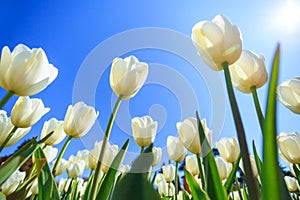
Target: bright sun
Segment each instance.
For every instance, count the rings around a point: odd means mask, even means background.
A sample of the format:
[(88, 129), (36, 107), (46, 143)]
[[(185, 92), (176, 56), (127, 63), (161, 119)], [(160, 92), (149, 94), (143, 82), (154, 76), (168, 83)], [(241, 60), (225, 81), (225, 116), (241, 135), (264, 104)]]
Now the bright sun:
[(292, 0), (287, 0), (287, 3), (286, 7), (282, 8), (283, 9), (281, 13), (278, 13), (279, 15), (280, 24), (284, 27), (281, 28), (287, 28), (287, 31), (292, 32), (299, 27), (300, 23), (300, 9), (299, 5), (295, 4), (296, 3)]

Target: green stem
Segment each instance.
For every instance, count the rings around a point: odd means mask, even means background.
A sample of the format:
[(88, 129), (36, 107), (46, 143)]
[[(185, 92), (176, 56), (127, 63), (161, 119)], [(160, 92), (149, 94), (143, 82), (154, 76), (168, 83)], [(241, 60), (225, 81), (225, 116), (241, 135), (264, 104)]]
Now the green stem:
[(178, 164), (180, 163), (176, 162), (175, 175), (175, 200), (177, 200), (178, 188), (178, 173), (177, 175), (178, 171)]
[(259, 199), (258, 191), (257, 187), (253, 173), (249, 155), (249, 152), (246, 139), (243, 125), (238, 107), (233, 89), (231, 79), (227, 61), (221, 64), (224, 70), (224, 71), (228, 94), (234, 119), (236, 129), (241, 150), (241, 154), (243, 163), (245, 170), (246, 181), (249, 191), (250, 200), (251, 199)]
[(1, 144), (0, 149), (0, 154), (5, 146), (6, 146), (10, 139), (11, 139), (18, 128), (19, 127), (14, 126), (12, 130), (11, 130), (9, 134), (3, 143)]
[(257, 115), (260, 125), (262, 132), (263, 134), (263, 128), (264, 118), (261, 108), (258, 97), (257, 93), (256, 86), (254, 86), (250, 87), (250, 88), (253, 98), (256, 110)]
[(53, 176), (55, 177), (55, 173), (59, 163), (64, 153), (70, 142), (72, 138), (73, 137), (69, 136), (63, 146), (54, 165), (52, 171)]
[(240, 199), (243, 199), (243, 196), (242, 196), (239, 184), (237, 177), (235, 177), (235, 180), (238, 192)]
[(144, 148), (146, 147), (141, 147), (140, 153), (141, 155), (144, 151)]
[(0, 102), (0, 108), (1, 110), (8, 101), (14, 94), (12, 91), (8, 91), (5, 96), (4, 96)]
[(103, 158), (105, 151), (106, 146), (108, 142), (113, 124), (114, 120), (120, 105), (123, 98), (123, 96), (119, 96), (118, 100), (117, 101), (114, 106), (113, 111), (111, 115), (106, 129), (105, 134), (102, 145), (99, 157), (97, 162), (97, 166), (95, 172), (94, 178), (92, 182), (91, 194), (90, 199), (93, 200), (96, 198), (97, 188), (98, 188), (97, 185), (99, 181), (99, 177), (102, 163), (101, 164), (101, 159)]
[(153, 176), (151, 181), (151, 185), (153, 185), (155, 181), (155, 179), (157, 175), (157, 171), (156, 170)]
[(200, 154), (196, 154), (197, 161), (200, 174), (200, 178), (202, 186), (202, 189), (205, 190), (206, 190), (206, 186), (204, 173), (201, 159), (201, 155)]

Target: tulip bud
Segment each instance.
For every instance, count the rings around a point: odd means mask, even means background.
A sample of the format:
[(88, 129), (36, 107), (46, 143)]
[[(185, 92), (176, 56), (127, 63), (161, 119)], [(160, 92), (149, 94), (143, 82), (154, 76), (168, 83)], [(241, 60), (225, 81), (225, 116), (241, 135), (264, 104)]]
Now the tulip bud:
[(280, 134), (277, 138), (277, 142), (279, 147), (280, 153), (279, 155), (289, 162), (295, 164), (300, 164), (300, 138), (297, 132), (292, 132), (294, 133), (280, 133)]
[(85, 168), (85, 163), (82, 159), (81, 161), (71, 162), (69, 162), (67, 169), (68, 176), (71, 178), (76, 178), (82, 175)]
[[(258, 172), (254, 156), (252, 155), (250, 155), (250, 161), (252, 169), (252, 170), (254, 177), (258, 178)], [(240, 167), (245, 174), (243, 163), (241, 158), (241, 160), (239, 164)]]
[(203, 60), (211, 69), (216, 70), (223, 70), (222, 63), (226, 62), (230, 65), (237, 61), (241, 54), (242, 50), (242, 41), (240, 31), (238, 27), (234, 25), (223, 15), (219, 14), (211, 21), (202, 21), (193, 26), (191, 38), (194, 44)]
[(171, 164), (167, 165), (166, 165), (162, 167), (162, 171), (165, 179), (167, 182), (172, 182), (174, 180), (175, 176), (175, 166)]
[(167, 141), (167, 149), (169, 157), (175, 162), (182, 162), (184, 160), (186, 153), (186, 149), (179, 139), (179, 138), (171, 136), (168, 136)]
[(250, 89), (253, 85), (257, 89), (261, 87), (266, 83), (268, 79), (268, 75), (266, 70), (265, 61), (264, 57), (262, 55), (258, 55), (251, 51), (245, 50), (244, 50), (241, 55), (239, 59), (233, 64), (231, 65), (229, 69), (230, 69), (231, 79), (234, 86), (239, 90), (244, 93), (251, 93)]
[(132, 119), (132, 127), (133, 137), (137, 145), (138, 145), (141, 147), (149, 146), (154, 141), (156, 134), (158, 123), (151, 118), (150, 116), (146, 116), (142, 117), (136, 117)]
[(7, 90), (7, 91), (11, 91), (15, 94), (19, 96), (28, 96), (36, 94), (45, 89), (48, 85), (54, 81), (58, 73), (58, 69), (51, 64), (49, 64), (47, 57), (44, 51), (40, 48), (36, 49), (37, 48), (30, 49), (26, 46), (22, 44), (18, 44), (11, 53), (10, 50), (6, 45), (2, 50), (2, 53), (0, 63), (0, 86)]
[(215, 159), (219, 175), (221, 180), (222, 180), (226, 179), (229, 175), (232, 169), (232, 165), (228, 163), (225, 162), (222, 158), (223, 157), (216, 157)]
[[(197, 119), (191, 117), (186, 119), (182, 122), (178, 122), (176, 125), (179, 134), (179, 138), (185, 147), (191, 152), (195, 154), (200, 154), (201, 152), (200, 137), (199, 139), (198, 126)], [(212, 131), (208, 129), (206, 122), (206, 119), (201, 120), (205, 135), (211, 147), (212, 141)]]
[(69, 105), (65, 116), (63, 126), (64, 124), (64, 130), (67, 135), (75, 138), (79, 138), (83, 136), (90, 130), (98, 116), (99, 112), (96, 112), (94, 108), (85, 104), (84, 102), (79, 102), (74, 105), (75, 106)]
[(299, 77), (295, 77), (295, 78), (288, 80), (285, 81), (280, 84), (277, 89), (278, 100), (285, 106), (293, 112), (297, 114), (300, 114), (300, 97), (299, 99), (300, 93), (300, 79)]
[(113, 61), (111, 70), (110, 75), (110, 83), (111, 87), (115, 93), (116, 95), (124, 97), (122, 98), (124, 99), (128, 99), (136, 95), (137, 93), (143, 85), (147, 77), (148, 73), (148, 64), (143, 62), (139, 62), (139, 60), (134, 56), (130, 56), (124, 59), (119, 58), (115, 58)]
[(50, 111), (50, 108), (45, 108), (42, 100), (37, 98), (30, 99), (29, 97), (19, 97), (19, 98), (12, 109), (11, 114), (11, 120), (13, 125), (20, 128), (26, 128), (30, 127), (36, 123), (40, 118), (48, 112)]
[(196, 155), (189, 155), (187, 156), (186, 157), (185, 164), (186, 170), (190, 172), (193, 176), (195, 176), (199, 174), (199, 170), (198, 163)]
[(161, 148), (153, 147), (152, 149), (153, 157), (153, 161), (152, 166), (155, 166), (160, 162), (162, 154), (162, 150)]
[(220, 155), (226, 162), (233, 163), (238, 159), (240, 152), (237, 140), (237, 139), (233, 137), (231, 138), (223, 138), (216, 143), (216, 147), (218, 150), (220, 154)]
[(287, 186), (289, 192), (296, 192), (298, 189), (298, 184), (297, 179), (293, 178), (295, 177), (285, 176), (284, 179)]
[(53, 131), (52, 135), (44, 142), (46, 145), (50, 145), (51, 146), (55, 145), (59, 143), (65, 138), (66, 134), (64, 133), (63, 126), (63, 121), (58, 121), (57, 119), (53, 118), (52, 118), (48, 121), (44, 122), (44, 125), (42, 129), (41, 135), (41, 139), (42, 139), (47, 136), (47, 135)]

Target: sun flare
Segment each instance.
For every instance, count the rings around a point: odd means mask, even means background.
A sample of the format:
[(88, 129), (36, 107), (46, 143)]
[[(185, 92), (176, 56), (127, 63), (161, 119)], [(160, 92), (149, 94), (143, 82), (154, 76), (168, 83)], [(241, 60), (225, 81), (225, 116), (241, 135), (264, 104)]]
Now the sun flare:
[(280, 24), (282, 27), (282, 28), (287, 29), (288, 32), (292, 32), (299, 27), (300, 19), (300, 6), (297, 4), (292, 0), (288, 0), (287, 3), (286, 8), (285, 6), (280, 14), (279, 12), (279, 16)]

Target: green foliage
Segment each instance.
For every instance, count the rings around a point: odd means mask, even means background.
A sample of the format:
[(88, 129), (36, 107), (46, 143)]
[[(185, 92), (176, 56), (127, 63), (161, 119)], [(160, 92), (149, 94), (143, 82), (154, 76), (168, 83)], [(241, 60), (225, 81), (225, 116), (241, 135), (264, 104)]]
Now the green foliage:
[(184, 172), (186, 179), (187, 182), (189, 186), (189, 188), (191, 192), (192, 196), (194, 200), (208, 200), (210, 199), (207, 193), (201, 189), (199, 184), (196, 181), (192, 175), (185, 169)]

